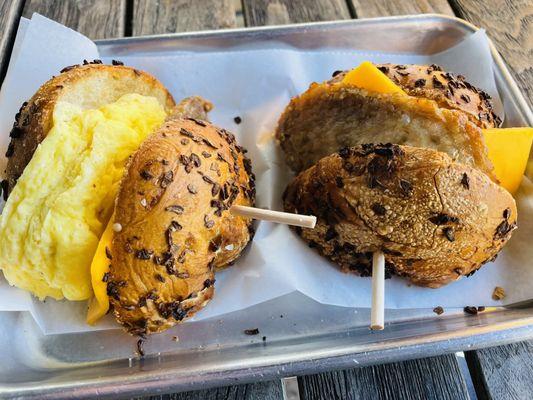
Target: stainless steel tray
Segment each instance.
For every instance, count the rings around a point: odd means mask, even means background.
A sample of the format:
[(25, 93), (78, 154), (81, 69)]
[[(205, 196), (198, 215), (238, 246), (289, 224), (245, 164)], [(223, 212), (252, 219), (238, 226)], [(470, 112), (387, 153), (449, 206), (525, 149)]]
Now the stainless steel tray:
[[(147, 357), (141, 361), (134, 356), (134, 340), (118, 330), (62, 335), (43, 335), (29, 314), (13, 312), (0, 313), (0, 351), (3, 357), (0, 372), (0, 397), (68, 398), (111, 397), (179, 391), (300, 374), (313, 373), (328, 369), (358, 366), (502, 344), (512, 341), (533, 338), (533, 305), (511, 308), (492, 309), (476, 316), (464, 315), (461, 310), (447, 310), (445, 315), (437, 317), (429, 310), (389, 310), (387, 314), (387, 330), (380, 332), (368, 331), (369, 310), (320, 305), (296, 293), (245, 310), (212, 320), (188, 323), (153, 338), (145, 345)], [(462, 20), (441, 15), (422, 15), (361, 20), (169, 35), (101, 41), (97, 43), (102, 56), (157, 52), (179, 48), (194, 51), (212, 51), (245, 44), (263, 46), (274, 40), (300, 48), (314, 48), (328, 46), (374, 50), (433, 53), (451, 46), (478, 28)], [(533, 125), (532, 114), (494, 46), (491, 51), (494, 59), (498, 89), (504, 102), (507, 121), (514, 126)], [(243, 329), (259, 327), (262, 333), (256, 337), (244, 336)], [(172, 340), (173, 335), (179, 335), (179, 342)]]

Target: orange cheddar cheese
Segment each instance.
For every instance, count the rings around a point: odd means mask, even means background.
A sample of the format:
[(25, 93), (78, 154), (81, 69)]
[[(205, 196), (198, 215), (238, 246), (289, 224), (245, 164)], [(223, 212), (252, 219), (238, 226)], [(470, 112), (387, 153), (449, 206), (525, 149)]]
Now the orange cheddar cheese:
[(343, 78), (342, 83), (356, 86), (369, 91), (381, 93), (396, 93), (407, 94), (373, 64), (368, 61), (364, 61), (356, 68), (348, 72)]
[(107, 293), (107, 284), (104, 280), (104, 275), (109, 272), (109, 265), (111, 261), (108, 257), (107, 253), (111, 248), (111, 244), (113, 237), (113, 229), (114, 213), (108, 223), (104, 232), (101, 237), (91, 264), (91, 281), (94, 294), (89, 303), (89, 307), (86, 320), (88, 324), (93, 325), (109, 311), (109, 299)]
[(519, 127), (515, 128), (497, 128), (483, 129), (484, 138), (488, 149), (488, 156), (494, 165), (495, 171), (494, 171), (502, 186), (512, 194), (516, 192), (522, 180), (528, 162), (530, 150), (533, 140), (533, 128), (529, 127)]

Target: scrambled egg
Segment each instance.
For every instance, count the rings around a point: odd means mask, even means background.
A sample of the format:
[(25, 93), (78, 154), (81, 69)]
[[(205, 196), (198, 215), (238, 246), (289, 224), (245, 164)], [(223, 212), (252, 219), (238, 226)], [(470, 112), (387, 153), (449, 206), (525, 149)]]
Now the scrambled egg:
[(155, 98), (128, 93), (115, 102), (104, 106), (97, 110), (83, 110), (69, 103), (58, 103), (54, 109), (52, 129), (38, 147), (8, 199), (0, 219), (0, 267), (9, 283), (31, 292), (40, 299), (50, 296), (56, 299), (81, 300), (87, 299), (92, 296), (90, 266), (100, 238), (113, 210), (115, 199), (127, 159), (150, 133), (163, 122), (166, 115), (163, 107)]

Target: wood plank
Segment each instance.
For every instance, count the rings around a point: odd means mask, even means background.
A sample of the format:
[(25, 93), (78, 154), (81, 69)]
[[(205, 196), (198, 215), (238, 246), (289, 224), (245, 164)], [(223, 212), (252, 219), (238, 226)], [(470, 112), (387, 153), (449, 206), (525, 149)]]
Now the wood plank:
[(347, 3), (343, 0), (247, 0), (243, 0), (243, 6), (244, 18), (246, 26), (251, 26), (274, 25), (303, 22), (324, 21), (352, 18)]
[(299, 379), (300, 399), (305, 400), (364, 399), (393, 399), (397, 400), (432, 399), (448, 399), (452, 400), (469, 399), (465, 381), (461, 374), (458, 363), (454, 355), (442, 356), (396, 363), (326, 373), (301, 377)]
[(271, 381), (269, 382), (263, 382), (233, 386), (223, 387), (213, 389), (190, 392), (154, 396), (139, 398), (138, 400), (283, 400), (282, 388), (280, 381)]
[(370, 1), (366, 0), (348, 0), (352, 5), (358, 18), (366, 18), (387, 16), (396, 15), (417, 14), (424, 13), (438, 13), (450, 15), (455, 15), (447, 0), (412, 0), (408, 1), (388, 0), (374, 0)]
[(214, 29), (221, 29), (234, 27), (236, 24), (234, 0), (198, 0), (194, 1), (186, 0), (135, 0), (134, 5), (132, 28), (132, 32), (134, 36), (141, 35), (168, 33)]
[(2, 82), (9, 63), (9, 58), (11, 54), (11, 49), (13, 44), (20, 15), (22, 10), (23, 2), (22, 0), (5, 0), (0, 3), (0, 86)]
[[(519, 0), (506, 1), (505, 7), (499, 0), (491, 0), (478, 4), (472, 1), (464, 0), (450, 0), (458, 16), (486, 29), (488, 34), (494, 42), (498, 50), (505, 60), (530, 106), (533, 106), (533, 68), (531, 64), (533, 57), (533, 44), (531, 39), (533, 35), (533, 28), (530, 23), (533, 12), (533, 3), (527, 0), (523, 1)], [(522, 399), (526, 393), (533, 393), (533, 350), (533, 341), (514, 344), (465, 353), (478, 398), (483, 399)]]
[(480, 400), (485, 399), (506, 399), (515, 400), (524, 399), (532, 396), (533, 392), (533, 341), (512, 344), (484, 349), (465, 353), (466, 358), (475, 387), (477, 396)]
[(23, 16), (30, 18), (33, 13), (36, 12), (65, 25), (87, 36), (92, 39), (111, 38), (124, 36), (125, 32), (126, 10), (126, 0), (27, 0), (24, 7)]
[(485, 28), (501, 54), (512, 71), (514, 77), (531, 105), (533, 105), (533, 22), (533, 2), (529, 0), (487, 0), (480, 2), (469, 0), (449, 0), (458, 16), (467, 20), (478, 26)]

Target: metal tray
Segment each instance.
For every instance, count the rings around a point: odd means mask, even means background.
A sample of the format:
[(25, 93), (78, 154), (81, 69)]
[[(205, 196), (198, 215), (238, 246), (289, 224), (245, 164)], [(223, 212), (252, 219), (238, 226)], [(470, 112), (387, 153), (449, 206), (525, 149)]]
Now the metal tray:
[[(351, 367), (440, 354), (533, 338), (533, 305), (510, 308), (494, 308), (476, 316), (464, 315), (461, 310), (447, 310), (445, 315), (437, 317), (429, 310), (388, 310), (387, 315), (387, 329), (381, 332), (371, 332), (367, 327), (370, 312), (366, 309), (352, 309), (321, 305), (295, 293), (251, 308), (215, 319), (184, 324), (170, 331), (153, 337), (145, 346), (147, 357), (141, 360), (134, 356), (134, 340), (119, 330), (44, 336), (28, 313), (0, 312), (0, 351), (3, 357), (0, 373), (0, 397), (66, 398), (113, 397), (179, 391), (323, 371), (328, 369)], [(97, 42), (102, 56), (118, 56), (180, 48), (195, 51), (212, 51), (245, 44), (262, 46), (273, 40), (284, 42), (298, 48), (315, 48), (325, 46), (390, 51), (433, 53), (450, 47), (478, 28), (462, 20), (438, 14), (296, 25), (118, 39)], [(499, 54), (492, 46), (498, 89), (504, 102), (507, 121), (514, 126), (533, 125), (533, 116)], [(261, 334), (256, 337), (244, 336), (243, 329), (260, 326)], [(179, 335), (179, 342), (172, 340), (173, 335)]]

